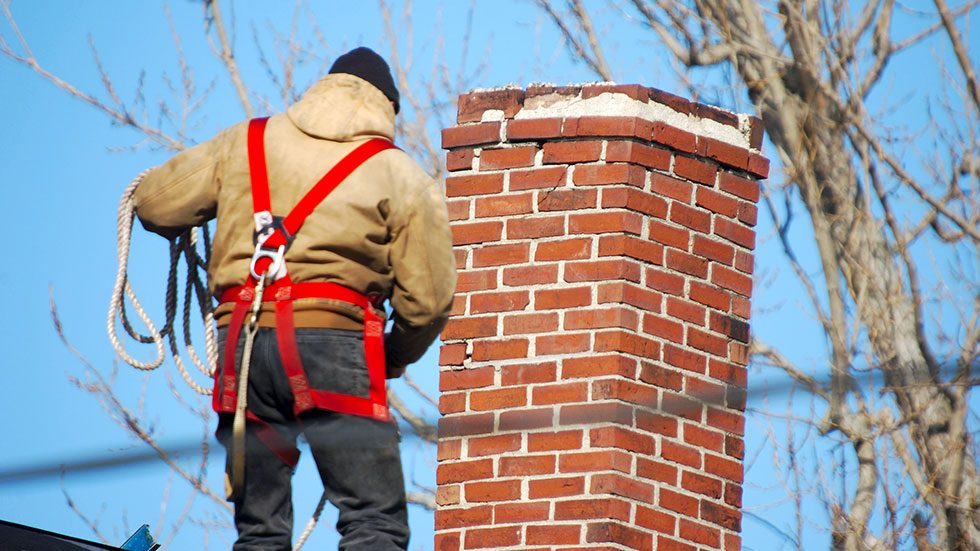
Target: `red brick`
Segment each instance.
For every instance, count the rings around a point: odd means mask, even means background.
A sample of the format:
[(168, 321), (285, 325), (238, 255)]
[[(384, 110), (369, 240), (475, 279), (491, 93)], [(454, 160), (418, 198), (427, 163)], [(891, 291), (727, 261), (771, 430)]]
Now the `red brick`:
[(735, 509), (716, 504), (707, 500), (702, 500), (701, 513), (700, 518), (706, 521), (736, 532), (740, 530), (741, 512)]
[(742, 437), (733, 435), (725, 435), (725, 454), (731, 457), (738, 459), (744, 458), (744, 441)]
[(492, 336), (496, 335), (497, 327), (497, 316), (486, 316), (482, 317), (476, 317), (458, 318), (450, 319), (442, 333), (441, 337), (443, 341), (448, 341), (460, 339), (467, 339)]
[(600, 257), (611, 256), (626, 256), (657, 265), (663, 265), (663, 245), (627, 235), (607, 235), (600, 237), (598, 253)]
[(747, 390), (733, 386), (728, 386), (726, 390), (725, 403), (726, 407), (740, 411), (744, 411), (745, 409), (747, 398)]
[(769, 159), (754, 153), (749, 154), (748, 172), (760, 178), (766, 179), (769, 174), (770, 163)]
[(657, 532), (667, 534), (673, 534), (676, 522), (676, 518), (674, 515), (665, 513), (657, 510), (641, 506), (637, 506), (635, 514), (635, 521), (636, 525)]
[(691, 180), (698, 183), (710, 186), (714, 184), (717, 168), (713, 165), (693, 158), (677, 155), (674, 156), (674, 172), (677, 176)]
[(451, 221), (456, 221), (469, 219), (470, 206), (472, 202), (470, 199), (458, 199), (456, 200), (451, 200), (447, 201), (447, 209), (450, 222)]
[(447, 393), (442, 393), (439, 398), (439, 410), (440, 414), (445, 415), (463, 412), (466, 408), (466, 404), (467, 394), (461, 392), (449, 394)]
[(617, 327), (628, 329), (637, 329), (638, 317), (634, 311), (621, 307), (598, 309), (592, 308), (585, 310), (566, 311), (564, 318), (563, 330), (594, 329)]
[(478, 249), (473, 252), (473, 267), (481, 267), (505, 265), (525, 263), (529, 261), (530, 257), (530, 247), (528, 243), (515, 243), (517, 244), (494, 245), (488, 245)]
[(678, 477), (678, 467), (663, 462), (650, 460), (642, 457), (638, 457), (636, 473), (640, 477), (670, 485), (676, 485)]
[(554, 138), (560, 137), (563, 123), (562, 118), (548, 118), (544, 119), (524, 119), (508, 121), (505, 130), (507, 140), (512, 141)]
[(434, 546), (435, 551), (459, 551), (461, 543), (459, 532), (444, 533), (439, 533), (435, 535)]
[(532, 212), (532, 195), (529, 193), (521, 194), (499, 195), (489, 197), (477, 198), (475, 202), (475, 216), (479, 218), (514, 215), (528, 214)]
[(712, 269), (711, 278), (712, 283), (740, 294), (746, 297), (751, 297), (752, 289), (752, 280), (751, 276), (724, 267), (716, 264)]
[(676, 249), (669, 248), (665, 252), (665, 266), (671, 269), (702, 279), (707, 279), (708, 275), (708, 262), (701, 258)]
[(593, 474), (591, 483), (590, 492), (594, 495), (610, 494), (637, 500), (646, 503), (653, 503), (655, 490), (653, 485), (631, 479), (619, 474), (611, 473)]
[(459, 273), (457, 278), (456, 293), (466, 293), (474, 291), (492, 290), (497, 288), (497, 270), (492, 269), (488, 270), (468, 270)]
[(659, 358), (660, 350), (660, 342), (643, 337), (631, 331), (613, 330), (615, 331), (604, 331), (596, 334), (593, 350), (598, 353), (615, 351), (653, 359)]
[(469, 398), (469, 408), (473, 411), (486, 411), (525, 406), (527, 402), (526, 389), (513, 386), (512, 388), (503, 388), (481, 391), (471, 391)]
[(663, 536), (664, 535), (657, 535), (657, 551), (696, 551), (697, 547), (689, 544), (680, 542)]
[(687, 100), (678, 96), (653, 88), (649, 88), (648, 91), (650, 100), (664, 105), (682, 114), (693, 114), (696, 105)]
[(640, 279), (640, 265), (632, 261), (621, 259), (608, 260), (577, 262), (572, 262), (565, 265), (564, 281), (569, 282), (596, 281), (603, 281), (623, 279), (638, 283)]
[(538, 290), (534, 292), (534, 306), (535, 310), (564, 309), (587, 306), (592, 303), (592, 292), (590, 287), (573, 287), (575, 288), (552, 289)]
[(750, 129), (750, 148), (757, 150), (761, 148), (764, 137), (765, 126), (764, 121), (754, 116), (748, 116)]
[(636, 415), (636, 425), (637, 429), (668, 437), (676, 437), (678, 430), (678, 420), (674, 418), (666, 416), (643, 411), (638, 411)]
[(492, 366), (487, 366), (474, 369), (444, 370), (440, 372), (439, 391), (444, 392), (459, 390), (465, 390), (490, 386), (494, 381), (494, 370)]
[(665, 149), (647, 146), (639, 143), (628, 141), (610, 141), (607, 145), (607, 149), (605, 158), (606, 162), (627, 162), (641, 165), (647, 167), (666, 171), (670, 169), (671, 153)]
[(582, 530), (581, 526), (577, 524), (564, 525), (546, 524), (541, 525), (530, 525), (526, 527), (525, 545), (570, 545), (579, 544)]
[(690, 232), (686, 229), (667, 224), (652, 218), (649, 222), (649, 239), (657, 242), (686, 251), (689, 247), (690, 237)]
[(639, 551), (650, 551), (652, 547), (652, 535), (648, 533), (620, 523), (607, 521), (603, 522), (590, 523), (587, 528), (586, 541), (592, 543), (603, 542), (614, 543), (627, 548)]
[(536, 147), (530, 146), (528, 147), (516, 147), (496, 149), (483, 149), (480, 154), (480, 160), (479, 162), (480, 170), (494, 170), (533, 166), (536, 154), (540, 150)]
[(679, 391), (683, 388), (683, 379), (680, 373), (675, 370), (667, 368), (659, 364), (647, 362), (641, 364), (640, 380), (644, 382), (655, 386), (672, 390)]
[(667, 343), (663, 346), (663, 360), (669, 365), (693, 372), (704, 374), (706, 370), (706, 357), (696, 352), (680, 348)]
[(719, 189), (732, 194), (738, 197), (754, 203), (758, 202), (760, 193), (760, 186), (759, 182), (751, 179), (741, 177), (728, 172), (721, 172), (719, 179)]
[(741, 388), (746, 388), (747, 384), (747, 370), (743, 367), (712, 358), (709, 361), (709, 368), (708, 373), (710, 377), (735, 385)]
[(475, 528), (467, 530), (464, 537), (464, 549), (496, 548), (514, 546), (520, 544), (521, 538), (521, 526), (508, 526), (506, 527), (484, 528)]
[[(619, 303), (628, 304), (655, 313), (659, 313), (662, 300), (662, 296), (658, 293), (650, 291), (634, 285), (622, 282), (615, 282), (600, 285), (597, 292), (597, 301), (599, 304), (614, 303)], [(602, 241), (600, 241), (600, 251), (603, 249)]]
[(706, 157), (728, 166), (744, 170), (748, 168), (748, 157), (749, 151), (745, 149), (711, 138), (699, 136), (697, 146), (700, 154)]
[(542, 501), (529, 503), (525, 502), (509, 503), (498, 504), (494, 506), (494, 522), (497, 524), (525, 524), (529, 523), (547, 521), (550, 514), (550, 501)]
[(704, 327), (706, 310), (703, 306), (674, 297), (666, 297), (666, 313), (670, 316)]
[(696, 204), (712, 212), (729, 217), (735, 217), (739, 209), (739, 202), (735, 199), (706, 187), (699, 186), (696, 192)]
[(501, 122), (489, 122), (487, 123), (476, 124), (444, 129), (442, 131), (442, 148), (446, 149), (483, 144), (496, 143), (500, 143), (500, 138)]
[(435, 518), (435, 529), (440, 530), (460, 528), (474, 526), (487, 525), (492, 522), (492, 507), (485, 505), (466, 508), (441, 508), (436, 510), (434, 514)]
[(569, 234), (625, 232), (638, 235), (642, 232), (643, 219), (639, 214), (632, 212), (601, 211), (593, 213), (569, 214)]
[(474, 153), (473, 149), (461, 149), (447, 152), (447, 163), (446, 161), (447, 170), (452, 171), (471, 170), (473, 165)]
[(499, 414), (499, 431), (506, 431), (517, 430), (524, 431), (538, 429), (551, 428), (553, 425), (553, 409), (550, 407), (541, 408), (526, 410), (506, 411)]
[(698, 518), (699, 503), (697, 499), (692, 497), (669, 490), (661, 487), (658, 505), (662, 508), (680, 513), (694, 518)]
[[(441, 461), (461, 459), (461, 445), (462, 439), (456, 439), (452, 440), (448, 439), (439, 439), (437, 446), (437, 460)], [(465, 394), (461, 393), (459, 395), (465, 399)]]
[(593, 355), (576, 358), (567, 358), (562, 361), (562, 379), (585, 377), (592, 377), (604, 375), (617, 375), (629, 378), (635, 378), (636, 361), (617, 354), (611, 355)]
[(466, 343), (462, 344), (455, 344), (443, 345), (440, 349), (439, 365), (443, 366), (456, 365), (462, 365), (462, 364), (466, 358)]
[(493, 474), (493, 463), (491, 459), (479, 459), (481, 460), (459, 461), (451, 463), (441, 463), (437, 466), (436, 477), (438, 484), (444, 484), (492, 478)]
[(538, 242), (534, 257), (536, 262), (541, 262), (565, 260), (577, 260), (590, 258), (593, 240), (590, 238), (574, 238), (555, 241)]
[(485, 361), (505, 359), (526, 358), (529, 344), (528, 339), (514, 339), (483, 341), (477, 341), (473, 343), (473, 348), (472, 357), (473, 361)]
[(726, 357), (728, 352), (728, 345), (727, 340), (700, 330), (693, 328), (689, 328), (687, 334), (687, 344), (693, 348), (719, 356)]
[(724, 444), (724, 439), (725, 435), (717, 431), (707, 429), (699, 425), (690, 423), (684, 423), (684, 442), (702, 448), (717, 452), (721, 452)]
[(516, 170), (508, 173), (508, 190), (513, 192), (531, 189), (554, 188), (564, 185), (566, 178), (566, 167), (550, 167), (530, 170)]
[(705, 476), (701, 474), (689, 471), (684, 471), (681, 475), (681, 487), (691, 492), (718, 499), (722, 496), (722, 483), (720, 480)]
[(467, 457), (480, 457), (490, 455), (494, 455), (519, 450), (521, 446), (521, 436), (518, 434), (509, 434), (507, 435), (494, 435), (482, 437), (472, 437), (467, 440)]
[(507, 235), (508, 239), (537, 239), (547, 237), (552, 237), (565, 235), (565, 216), (548, 216), (546, 217), (526, 217), (514, 218), (507, 220)]
[(557, 354), (567, 354), (588, 351), (590, 344), (590, 332), (579, 333), (546, 335), (536, 337), (535, 342), (536, 355), (543, 356)]
[(716, 287), (692, 280), (690, 283), (689, 297), (694, 301), (725, 312), (729, 310), (731, 302), (731, 298), (728, 292), (720, 290)]
[(454, 248), (453, 253), (457, 270), (461, 270), (466, 268), (468, 260), (469, 255), (469, 251), (466, 249)]
[(602, 145), (602, 141), (564, 141), (560, 142), (551, 142), (543, 144), (543, 164), (581, 163), (598, 161), (601, 153)]
[(543, 479), (533, 479), (528, 481), (528, 499), (539, 499), (583, 495), (585, 487), (585, 480), (584, 476), (577, 476), (573, 477), (551, 477)]
[(506, 118), (511, 118), (522, 108), (525, 95), (523, 90), (512, 88), (507, 89), (472, 92), (460, 95), (458, 99), (457, 123), (476, 122), (481, 120), (484, 112), (488, 110), (498, 110), (503, 111)]
[(467, 502), (485, 502), (508, 501), (519, 499), (521, 495), (521, 484), (520, 480), (496, 481), (471, 482), (464, 485), (464, 492)]
[(709, 407), (707, 411), (707, 424), (712, 427), (733, 434), (740, 436), (744, 435), (744, 415), (740, 412), (723, 411), (717, 408)]
[(652, 123), (639, 117), (619, 116), (585, 116), (574, 119), (576, 125), (570, 125), (567, 118), (563, 131), (563, 136), (567, 137), (588, 136), (614, 136), (647, 138), (652, 133)]
[(750, 228), (731, 221), (726, 218), (715, 216), (714, 233), (736, 244), (751, 250), (755, 248), (755, 232)]
[(447, 197), (453, 197), (477, 195), (485, 195), (503, 192), (503, 174), (477, 174), (475, 175), (453, 176), (447, 177), (446, 182), (446, 191)]
[(669, 220), (698, 232), (706, 233), (710, 231), (711, 223), (711, 216), (708, 212), (690, 207), (682, 203), (676, 202), (672, 202), (670, 208), (670, 213)]
[(557, 364), (554, 362), (543, 362), (545, 363), (527, 364), (512, 364), (501, 367), (501, 385), (505, 386), (518, 385), (526, 385), (530, 384), (552, 382), (556, 380)]
[(518, 311), (524, 310), (530, 301), (529, 291), (506, 291), (504, 292), (491, 292), (479, 293), (470, 295), (470, 309), (471, 313), (475, 314), (495, 312)]
[(740, 250), (736, 252), (735, 259), (735, 267), (740, 271), (747, 274), (752, 274), (754, 270), (754, 256), (748, 252)]
[(686, 203), (691, 203), (692, 189), (695, 187), (689, 182), (671, 177), (660, 173), (654, 172), (651, 178), (651, 192), (661, 195)]
[[(590, 431), (590, 443), (592, 448), (614, 448), (631, 452), (645, 456), (653, 456), (656, 452), (656, 442), (652, 436), (620, 427), (599, 427)], [(647, 402), (648, 407), (655, 407), (656, 402)], [(624, 472), (629, 472), (629, 466), (628, 461)]]
[(652, 132), (652, 141), (663, 144), (678, 150), (689, 153), (694, 153), (696, 149), (696, 143), (697, 139), (696, 135), (673, 126), (660, 122), (654, 122)]
[(538, 202), (537, 207), (539, 212), (568, 211), (587, 209), (596, 207), (597, 203), (597, 190), (586, 188), (561, 188), (538, 193)]
[(466, 305), (467, 297), (462, 295), (455, 295), (453, 299), (450, 309), (450, 316), (460, 316), (466, 313)]
[(649, 93), (646, 87), (639, 85), (594, 84), (583, 86), (581, 94), (583, 99), (587, 99), (593, 97), (606, 93), (613, 94), (621, 94), (626, 95), (635, 100), (640, 101), (645, 103)]
[(742, 483), (743, 479), (743, 467), (741, 462), (726, 458), (709, 454), (705, 454), (704, 461), (704, 469), (707, 473), (722, 477), (733, 482)]
[(678, 534), (683, 539), (715, 548), (720, 546), (721, 531), (716, 528), (712, 528), (692, 521), (685, 518), (679, 519)]
[(509, 315), (504, 318), (504, 335), (527, 334), (531, 334), (556, 331), (558, 328), (558, 317), (557, 313), (543, 313), (541, 314), (531, 314)]
[(642, 190), (630, 187), (616, 187), (603, 188), (602, 195), (602, 208), (624, 208), (664, 219), (667, 214), (667, 202), (662, 198)]
[(728, 316), (715, 312), (711, 312), (709, 319), (709, 328), (713, 331), (729, 337), (744, 343), (749, 343), (749, 327), (748, 323), (735, 317)]
[(631, 185), (643, 189), (645, 181), (645, 172), (643, 168), (624, 163), (617, 163), (613, 164), (594, 164), (576, 165), (572, 177), (573, 183), (578, 186), (589, 186), (619, 184)]
[(661, 407), (662, 411), (674, 415), (696, 422), (702, 422), (702, 412), (704, 408), (703, 403), (699, 400), (683, 395), (664, 392), (662, 396)]
[(744, 319), (749, 319), (751, 315), (751, 303), (748, 298), (742, 296), (734, 295), (731, 298), (732, 302), (731, 309), (731, 313)]
[(497, 475), (499, 477), (524, 477), (532, 475), (554, 474), (556, 467), (556, 456), (549, 454), (547, 455), (533, 455), (529, 456), (525, 455), (514, 457), (500, 457)]
[(563, 431), (540, 433), (531, 433), (527, 435), (527, 448), (529, 452), (553, 451), (564, 450), (579, 450), (583, 445), (583, 430), (567, 430)]
[(735, 249), (731, 245), (710, 239), (702, 235), (695, 235), (692, 251), (694, 254), (725, 265), (731, 266), (735, 257)]
[(440, 438), (475, 435), (478, 434), (487, 434), (493, 431), (493, 413), (479, 413), (481, 414), (451, 415), (441, 417), (438, 421), (438, 430)]
[[(725, 483), (724, 498), (725, 503), (737, 509), (742, 508), (742, 488), (740, 485), (731, 483)], [(706, 512), (704, 507), (702, 507), (702, 518), (704, 518)]]
[(555, 520), (579, 520), (602, 519), (614, 519), (626, 522), (630, 521), (630, 504), (618, 499), (589, 498), (589, 499), (559, 501), (555, 503)]
[(743, 366), (748, 365), (749, 353), (748, 345), (743, 343), (733, 342), (729, 342), (729, 350), (728, 359), (735, 363)]
[(646, 285), (651, 288), (669, 294), (679, 296), (683, 296), (685, 283), (685, 278), (676, 274), (670, 273), (663, 271), (649, 268), (645, 271), (646, 279)]
[(646, 333), (678, 343), (682, 343), (684, 330), (682, 325), (674, 321), (659, 316), (645, 315), (643, 319), (642, 331)]
[(574, 382), (551, 385), (541, 385), (535, 386), (532, 390), (532, 405), (546, 405), (550, 404), (584, 402), (588, 397), (588, 384), (584, 382)]
[(499, 241), (502, 235), (503, 223), (498, 221), (491, 222), (459, 223), (450, 225), (453, 238), (453, 244), (457, 246), (480, 243)]

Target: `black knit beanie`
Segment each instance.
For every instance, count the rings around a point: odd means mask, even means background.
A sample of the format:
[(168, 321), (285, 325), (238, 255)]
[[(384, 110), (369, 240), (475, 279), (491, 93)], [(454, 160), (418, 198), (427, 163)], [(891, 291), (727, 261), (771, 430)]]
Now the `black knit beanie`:
[(400, 96), (393, 79), (388, 65), (382, 57), (371, 49), (364, 47), (359, 47), (339, 57), (329, 70), (329, 74), (340, 73), (350, 74), (362, 78), (384, 93), (387, 98), (394, 103), (394, 108), (396, 115), (400, 109), (399, 100)]

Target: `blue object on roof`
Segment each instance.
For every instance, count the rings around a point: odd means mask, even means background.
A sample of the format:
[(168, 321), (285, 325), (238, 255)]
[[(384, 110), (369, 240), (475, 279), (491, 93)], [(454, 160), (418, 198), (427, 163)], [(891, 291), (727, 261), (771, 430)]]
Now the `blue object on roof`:
[(147, 524), (144, 524), (133, 534), (127, 540), (120, 548), (127, 551), (154, 551), (159, 549), (160, 545), (156, 543), (150, 532)]

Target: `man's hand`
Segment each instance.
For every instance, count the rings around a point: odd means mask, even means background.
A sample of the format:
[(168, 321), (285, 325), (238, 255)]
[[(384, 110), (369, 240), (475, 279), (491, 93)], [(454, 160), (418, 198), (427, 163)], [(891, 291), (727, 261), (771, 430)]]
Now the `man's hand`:
[(390, 364), (386, 364), (386, 379), (393, 379), (401, 377), (405, 372), (407, 366), (403, 365), (399, 366), (398, 365), (394, 365)]

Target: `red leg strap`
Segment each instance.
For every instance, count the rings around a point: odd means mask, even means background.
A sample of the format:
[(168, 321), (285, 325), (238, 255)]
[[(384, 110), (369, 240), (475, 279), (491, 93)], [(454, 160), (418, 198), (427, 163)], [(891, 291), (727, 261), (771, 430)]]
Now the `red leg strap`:
[(258, 439), (287, 465), (291, 468), (295, 468), (298, 463), (300, 456), (300, 452), (295, 444), (282, 435), (270, 425), (256, 416), (250, 410), (245, 413), (249, 422), (250, 420), (249, 428), (251, 428)]

